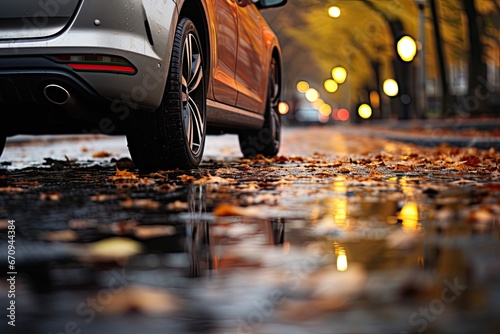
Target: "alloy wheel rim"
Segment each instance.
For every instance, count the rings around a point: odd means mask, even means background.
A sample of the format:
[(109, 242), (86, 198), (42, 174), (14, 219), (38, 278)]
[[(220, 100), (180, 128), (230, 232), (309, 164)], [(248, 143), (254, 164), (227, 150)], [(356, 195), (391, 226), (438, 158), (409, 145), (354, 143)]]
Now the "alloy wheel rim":
[(201, 151), (204, 138), (205, 121), (204, 110), (201, 110), (199, 105), (202, 103), (203, 95), (203, 70), (201, 53), (201, 49), (197, 37), (192, 33), (188, 33), (185, 39), (183, 51), (182, 75), (182, 104), (183, 110), (184, 128), (188, 145), (193, 154), (196, 155)]

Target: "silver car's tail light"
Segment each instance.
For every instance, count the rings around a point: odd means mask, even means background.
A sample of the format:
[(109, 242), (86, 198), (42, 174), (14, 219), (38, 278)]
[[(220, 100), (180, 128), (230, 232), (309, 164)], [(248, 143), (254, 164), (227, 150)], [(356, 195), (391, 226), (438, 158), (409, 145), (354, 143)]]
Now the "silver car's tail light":
[(56, 61), (65, 64), (76, 71), (95, 72), (101, 72), (122, 74), (133, 75), (137, 73), (137, 69), (129, 62), (123, 58), (104, 55), (61, 55), (53, 57)]

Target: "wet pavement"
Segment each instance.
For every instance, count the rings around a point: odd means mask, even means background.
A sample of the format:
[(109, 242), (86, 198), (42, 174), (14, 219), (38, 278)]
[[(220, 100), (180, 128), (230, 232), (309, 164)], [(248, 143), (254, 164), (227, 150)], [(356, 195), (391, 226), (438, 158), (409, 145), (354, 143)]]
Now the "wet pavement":
[[(241, 159), (235, 136), (209, 137), (203, 166), (193, 171), (163, 171), (140, 175), (129, 162), (125, 139), (92, 136), (32, 141), (21, 137), (8, 143), (0, 168), (0, 220), (2, 275), (0, 301), (3, 310), (15, 299), (15, 328), (5, 314), (0, 324), (1, 333), (421, 333), (500, 333), (500, 238), (499, 220), (500, 206), (499, 153), (495, 149), (455, 148), (444, 145), (428, 149), (371, 135), (360, 128), (314, 127), (284, 129), (284, 148), (276, 159)], [(15, 225), (15, 267), (8, 269), (9, 236)]]

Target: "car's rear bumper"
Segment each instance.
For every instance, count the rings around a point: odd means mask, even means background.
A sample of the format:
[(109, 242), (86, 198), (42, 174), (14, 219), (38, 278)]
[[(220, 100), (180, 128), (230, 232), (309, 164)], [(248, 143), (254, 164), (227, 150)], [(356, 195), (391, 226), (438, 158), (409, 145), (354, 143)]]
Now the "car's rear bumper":
[[(72, 89), (83, 95), (88, 94), (93, 98), (107, 100), (108, 104), (123, 102), (133, 107), (148, 109), (155, 109), (160, 105), (168, 72), (169, 54), (172, 25), (176, 24), (176, 4), (172, 1), (165, 1), (159, 5), (155, 2), (138, 0), (130, 1), (115, 0), (101, 1), (83, 1), (72, 21), (61, 33), (45, 38), (0, 40), (0, 82), (18, 92), (26, 91), (37, 101), (43, 101), (40, 97), (42, 86), (50, 79), (61, 81)], [(85, 55), (99, 55), (119, 57), (130, 63), (138, 71), (132, 75), (93, 71), (82, 72), (54, 62), (46, 57), (62, 55), (76, 56)], [(16, 80), (24, 73), (30, 78), (34, 76), (35, 80), (26, 85)], [(44, 74), (50, 74), (46, 81), (42, 78)], [(2, 95), (9, 95), (6, 90)]]

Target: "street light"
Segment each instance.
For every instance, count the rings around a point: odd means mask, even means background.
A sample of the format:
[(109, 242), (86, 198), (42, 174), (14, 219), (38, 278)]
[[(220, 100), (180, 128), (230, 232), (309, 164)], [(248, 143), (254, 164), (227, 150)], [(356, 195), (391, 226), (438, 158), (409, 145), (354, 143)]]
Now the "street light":
[(370, 105), (366, 104), (361, 104), (358, 109), (358, 113), (361, 118), (366, 119), (370, 118), (372, 115), (372, 109)]
[(335, 81), (339, 84), (341, 84), (345, 82), (347, 78), (347, 71), (344, 67), (338, 66), (332, 70), (332, 76)]
[(319, 99), (320, 96), (318, 91), (317, 90), (313, 88), (309, 88), (305, 93), (305, 96), (308, 101), (312, 103)]
[(325, 90), (330, 93), (333, 93), (337, 91), (339, 87), (338, 83), (335, 80), (331, 79), (327, 79), (326, 81), (325, 79), (324, 86)]
[(299, 81), (296, 86), (297, 89), (300, 93), (304, 93), (310, 88), (308, 83), (305, 81)]
[(402, 106), (401, 112), (399, 116), (400, 119), (409, 119), (410, 107), (412, 100), (410, 93), (409, 81), (410, 73), (410, 64), (416, 56), (417, 52), (417, 44), (413, 38), (408, 35), (404, 34), (397, 41), (396, 46), (396, 50), (399, 58), (401, 62), (401, 90), (400, 99)]
[(393, 79), (388, 79), (384, 81), (383, 86), (383, 90), (386, 95), (390, 97), (394, 97), (398, 95), (399, 91), (399, 87), (397, 82)]
[(398, 40), (397, 45), (397, 52), (401, 60), (405, 62), (412, 62), (417, 53), (417, 45), (414, 39), (408, 35), (404, 35)]
[(341, 13), (341, 11), (339, 7), (335, 6), (331, 6), (328, 10), (329, 17), (336, 18), (340, 17)]

